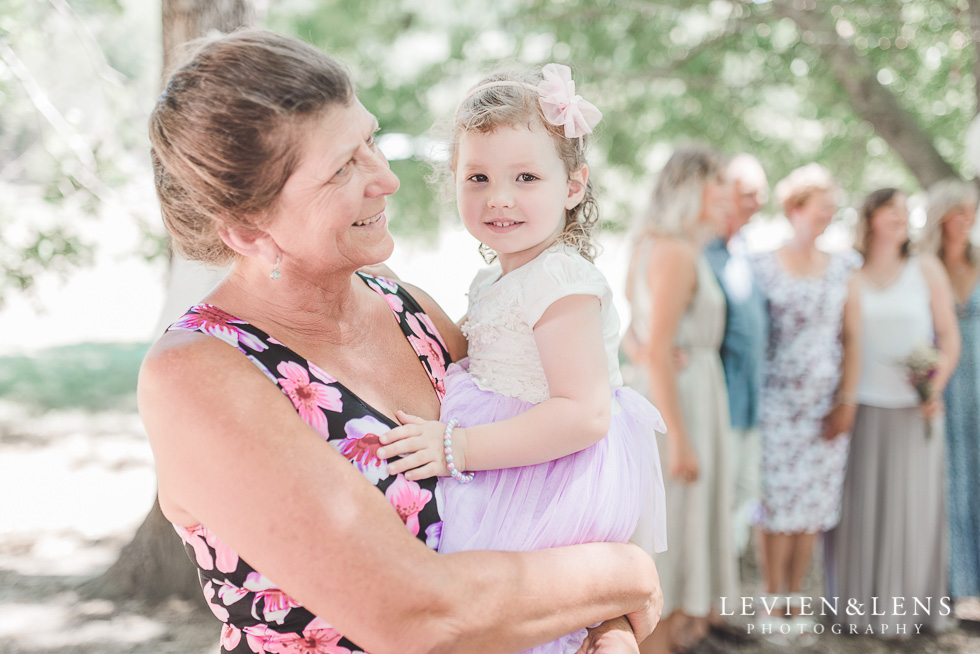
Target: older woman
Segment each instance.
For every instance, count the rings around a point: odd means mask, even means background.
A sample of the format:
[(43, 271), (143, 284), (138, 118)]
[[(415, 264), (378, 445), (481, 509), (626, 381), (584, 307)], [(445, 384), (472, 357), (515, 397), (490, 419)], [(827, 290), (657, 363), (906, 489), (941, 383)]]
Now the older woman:
[[(939, 407), (942, 392), (956, 364), (960, 345), (949, 281), (933, 255), (912, 255), (908, 233), (907, 195), (894, 188), (884, 188), (869, 194), (861, 207), (855, 246), (865, 260), (856, 280), (861, 292), (862, 365), (857, 394), (858, 404), (844, 485), (840, 524), (827, 535), (829, 597), (837, 597), (844, 608), (852, 601), (871, 607), (876, 598), (913, 598), (936, 605), (929, 612), (899, 611), (892, 606), (859, 614), (840, 609), (834, 620), (849, 631), (853, 625), (884, 638), (905, 638), (916, 635), (923, 624), (940, 630), (946, 618), (938, 602), (946, 593), (947, 545), (944, 478), (945, 458)], [(937, 369), (931, 381), (931, 397), (924, 403), (909, 379), (907, 359), (922, 348), (931, 348), (934, 342), (939, 352)]]
[[(826, 230), (836, 211), (835, 186), (828, 172), (815, 163), (793, 171), (774, 191), (793, 229), (793, 236), (781, 249), (762, 255), (755, 260), (756, 277), (768, 299), (769, 337), (760, 415), (762, 446), (762, 495), (759, 521), (762, 565), (765, 607), (772, 607), (777, 597), (793, 596), (790, 607), (779, 607), (773, 614), (776, 621), (785, 609), (794, 616), (802, 612), (799, 595), (818, 535), (837, 525), (848, 446), (848, 436), (856, 410), (856, 391), (860, 365), (858, 351), (860, 328), (858, 297), (851, 281), (857, 260), (845, 254), (830, 255), (816, 248), (816, 239)], [(790, 632), (798, 634), (813, 624), (805, 619), (795, 619)]]
[(948, 507), (950, 539), (950, 593), (955, 598), (980, 596), (980, 504), (976, 501), (980, 492), (980, 360), (980, 256), (970, 238), (977, 210), (978, 194), (976, 185), (958, 180), (947, 180), (930, 187), (923, 247), (925, 251), (938, 255), (951, 281), (962, 344), (961, 359), (945, 390), (947, 455)]
[[(669, 549), (656, 557), (661, 572), (667, 617), (650, 640), (642, 644), (642, 652), (681, 651), (699, 646), (709, 628), (709, 617), (721, 629), (717, 616), (718, 601), (737, 595), (736, 558), (731, 514), (734, 486), (730, 464), (730, 434), (728, 400), (719, 350), (725, 329), (725, 297), (702, 250), (707, 242), (719, 234), (729, 212), (731, 193), (725, 175), (725, 162), (719, 154), (703, 146), (678, 148), (660, 173), (630, 264), (628, 296), (632, 306), (631, 351), (641, 373), (636, 383), (662, 410), (668, 432), (659, 455), (669, 469), (665, 479)], [(678, 350), (687, 364), (678, 369)]]
[[(394, 426), (396, 409), (437, 420), (446, 363), (464, 354), (466, 344), (453, 324), (423, 292), (355, 271), (384, 260), (393, 251), (384, 205), (399, 184), (374, 142), (377, 121), (358, 101), (344, 69), (317, 50), (291, 38), (255, 30), (208, 42), (172, 76), (151, 117), (152, 156), (164, 219), (178, 249), (191, 259), (234, 264), (227, 279), (169, 330), (150, 351), (139, 379), (140, 407), (157, 463), (160, 503), (198, 566), (209, 606), (224, 623), (221, 652), (420, 652), (431, 651), (516, 652), (594, 623), (626, 614), (640, 639), (650, 632), (658, 614), (656, 573), (650, 558), (634, 546), (604, 543), (526, 553), (471, 552), (440, 556), (434, 552), (441, 528), (433, 479), (414, 482), (390, 473), (378, 454), (379, 436)], [(598, 637), (615, 651), (636, 651), (623, 638), (623, 619), (618, 628)]]

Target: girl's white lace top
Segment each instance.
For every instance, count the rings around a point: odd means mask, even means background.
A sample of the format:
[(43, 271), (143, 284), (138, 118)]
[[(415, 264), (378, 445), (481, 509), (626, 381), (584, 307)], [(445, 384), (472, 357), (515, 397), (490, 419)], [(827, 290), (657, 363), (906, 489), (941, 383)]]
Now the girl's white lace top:
[(477, 274), (470, 287), (467, 318), (462, 331), (468, 340), (469, 369), (479, 388), (539, 404), (551, 397), (532, 329), (549, 306), (561, 298), (572, 295), (594, 295), (600, 300), (603, 338), (607, 357), (610, 387), (614, 389), (623, 385), (618, 358), (620, 322), (612, 301), (612, 291), (603, 274), (579, 254), (556, 244), (533, 260), (503, 276), (498, 262)]

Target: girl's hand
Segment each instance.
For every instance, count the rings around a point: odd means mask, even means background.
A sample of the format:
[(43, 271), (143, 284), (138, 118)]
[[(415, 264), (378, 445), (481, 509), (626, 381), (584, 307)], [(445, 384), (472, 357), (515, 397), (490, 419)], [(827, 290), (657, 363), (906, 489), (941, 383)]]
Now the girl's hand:
[(824, 418), (824, 426), (822, 436), (823, 440), (833, 440), (842, 435), (850, 433), (856, 414), (856, 407), (845, 404), (838, 404)]
[[(388, 474), (395, 475), (404, 472), (407, 479), (414, 481), (435, 476), (451, 476), (446, 464), (443, 441), (446, 425), (437, 421), (427, 421), (399, 410), (395, 416), (402, 424), (379, 437), (383, 446), (377, 452), (379, 459), (391, 459), (401, 454), (402, 458), (388, 464)], [(454, 462), (456, 469), (462, 472), (465, 468), (465, 429), (455, 428), (452, 435)]]
[(670, 476), (674, 479), (683, 483), (692, 483), (697, 480), (699, 473), (698, 459), (696, 453), (686, 438), (668, 439), (667, 456)]
[(629, 621), (624, 617), (606, 621), (595, 627), (588, 630), (588, 635), (576, 654), (639, 654), (638, 644)]

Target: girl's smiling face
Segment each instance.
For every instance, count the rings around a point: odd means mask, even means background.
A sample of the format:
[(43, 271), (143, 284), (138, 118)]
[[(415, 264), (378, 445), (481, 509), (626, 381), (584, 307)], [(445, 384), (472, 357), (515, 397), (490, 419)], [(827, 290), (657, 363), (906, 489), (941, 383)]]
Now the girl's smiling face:
[(541, 124), (503, 126), (487, 133), (467, 132), (460, 137), (455, 175), (458, 208), (465, 227), (473, 236), (496, 252), (505, 273), (524, 265), (553, 244), (564, 228), (566, 211), (578, 205), (584, 196), (588, 172), (585, 166), (569, 175), (558, 154), (549, 132)]

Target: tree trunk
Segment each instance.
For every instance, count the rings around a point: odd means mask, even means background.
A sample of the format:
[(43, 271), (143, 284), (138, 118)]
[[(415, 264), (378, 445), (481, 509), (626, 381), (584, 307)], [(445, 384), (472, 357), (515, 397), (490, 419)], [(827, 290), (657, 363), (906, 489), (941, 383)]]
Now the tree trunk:
[(774, 11), (793, 20), (801, 31), (817, 35), (814, 44), (847, 94), (857, 114), (872, 125), (878, 135), (882, 137), (902, 160), (925, 189), (941, 179), (959, 176), (937, 150), (932, 140), (922, 129), (911, 114), (903, 108), (893, 93), (877, 80), (877, 72), (852, 44), (837, 36), (835, 28), (823, 7), (813, 0), (789, 0), (774, 4)]
[(191, 40), (205, 36), (212, 32), (228, 33), (244, 26), (252, 25), (255, 18), (255, 10), (251, 0), (162, 0), (163, 42), (163, 79), (167, 79), (174, 67), (180, 63), (180, 46)]
[[(135, 599), (154, 604), (173, 596), (194, 601), (205, 611), (205, 604), (194, 566), (186, 554), (179, 538), (161, 511), (157, 500), (132, 540), (123, 548), (117, 561), (102, 575), (84, 584), (80, 590), (87, 595), (119, 600)], [(213, 31), (225, 33), (253, 23), (256, 12), (253, 0), (162, 0), (162, 14), (164, 62), (163, 67), (165, 80), (174, 66), (180, 63), (180, 46), (187, 41), (204, 36)], [(168, 287), (167, 307), (182, 306), (177, 315), (169, 316), (166, 308), (162, 318), (167, 324), (204, 295), (218, 278), (213, 270), (189, 264), (192, 273), (183, 273), (180, 283), (172, 279)], [(183, 270), (189, 267), (177, 265), (176, 269)], [(171, 265), (171, 274), (173, 278), (175, 266)], [(195, 279), (186, 281), (188, 274)]]
[(196, 569), (184, 550), (183, 545), (170, 523), (161, 512), (159, 502), (155, 501), (154, 505), (134, 537), (122, 550), (116, 562), (102, 575), (84, 584), (81, 589), (84, 595), (122, 601), (137, 599), (153, 605), (175, 596), (195, 603), (203, 610), (207, 610), (197, 575)]

